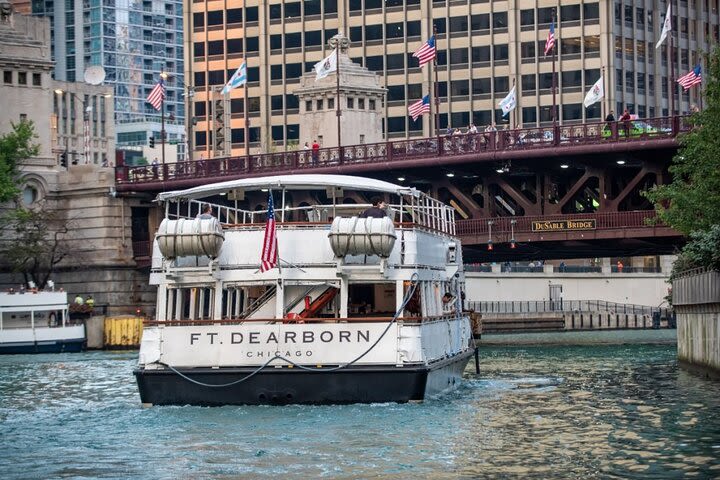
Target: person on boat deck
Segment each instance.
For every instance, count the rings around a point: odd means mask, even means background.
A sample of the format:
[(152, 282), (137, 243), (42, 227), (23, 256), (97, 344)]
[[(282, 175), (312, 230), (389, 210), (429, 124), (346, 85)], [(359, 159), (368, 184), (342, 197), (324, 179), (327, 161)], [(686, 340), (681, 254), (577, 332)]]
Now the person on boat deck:
[(201, 213), (198, 216), (198, 218), (203, 219), (207, 219), (214, 218), (212, 214), (212, 209), (210, 205), (206, 204), (203, 208)]
[(385, 202), (381, 199), (376, 197), (371, 200), (372, 204), (373, 205), (360, 214), (360, 218), (382, 218), (387, 216), (386, 210), (387, 206)]
[(449, 292), (446, 292), (442, 298), (443, 308), (443, 312), (446, 313), (454, 313), (455, 309), (454, 301), (455, 297)]
[(85, 303), (83, 298), (82, 296), (78, 294), (75, 298), (74, 303), (78, 305), (82, 305)]
[(94, 306), (94, 300), (92, 296), (93, 295), (89, 295), (86, 301), (85, 300), (86, 305), (87, 305), (91, 308), (95, 307)]

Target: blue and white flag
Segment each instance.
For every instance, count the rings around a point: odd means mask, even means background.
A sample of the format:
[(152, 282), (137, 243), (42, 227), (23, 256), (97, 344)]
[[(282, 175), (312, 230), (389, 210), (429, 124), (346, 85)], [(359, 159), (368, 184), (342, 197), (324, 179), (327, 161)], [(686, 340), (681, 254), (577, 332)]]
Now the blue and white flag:
[(237, 70), (233, 75), (228, 82), (224, 87), (221, 93), (225, 94), (229, 93), (232, 89), (246, 84), (247, 80), (247, 70), (246, 63), (243, 61)]
[(516, 107), (516, 88), (514, 85), (513, 87), (506, 97), (498, 104), (498, 107), (502, 109), (503, 113), (503, 118), (512, 110)]

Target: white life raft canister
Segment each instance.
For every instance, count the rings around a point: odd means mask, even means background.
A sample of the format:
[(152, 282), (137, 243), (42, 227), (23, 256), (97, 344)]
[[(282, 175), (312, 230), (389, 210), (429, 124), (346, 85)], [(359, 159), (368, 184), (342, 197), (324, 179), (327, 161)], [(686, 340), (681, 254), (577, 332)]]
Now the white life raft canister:
[(328, 236), (332, 250), (337, 257), (343, 257), (347, 255), (376, 255), (383, 258), (388, 258), (395, 244), (396, 236), (392, 220), (388, 217), (378, 218), (336, 217), (333, 221)]
[(224, 240), (224, 233), (218, 219), (211, 218), (178, 219), (174, 220), (165, 218), (160, 224), (156, 237), (160, 251), (164, 257), (169, 259), (187, 256), (200, 256), (204, 255), (213, 258), (218, 256)]

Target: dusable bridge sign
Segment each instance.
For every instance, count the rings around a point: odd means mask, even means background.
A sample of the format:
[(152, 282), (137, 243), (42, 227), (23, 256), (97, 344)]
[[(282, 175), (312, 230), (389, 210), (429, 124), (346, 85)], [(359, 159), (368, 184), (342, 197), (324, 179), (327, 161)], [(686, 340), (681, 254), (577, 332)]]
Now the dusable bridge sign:
[(533, 221), (532, 224), (532, 231), (536, 232), (574, 231), (583, 230), (594, 230), (597, 228), (596, 219), (572, 219), (570, 220), (555, 220)]

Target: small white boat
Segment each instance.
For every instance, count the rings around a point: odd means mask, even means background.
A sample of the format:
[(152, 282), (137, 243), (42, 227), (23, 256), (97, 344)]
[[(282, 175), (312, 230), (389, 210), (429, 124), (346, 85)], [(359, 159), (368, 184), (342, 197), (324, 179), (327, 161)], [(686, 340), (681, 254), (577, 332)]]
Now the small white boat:
[[(461, 245), (455, 235), (454, 209), (414, 189), (365, 178), (334, 175), (292, 175), (237, 180), (160, 194), (157, 200), (164, 205), (166, 214), (155, 239), (150, 282), (158, 286), (156, 319), (145, 323), (136, 376), (143, 405), (184, 405), (393, 402), (419, 401), (459, 386), (466, 364), (475, 351), (469, 316), (462, 307), (464, 281)], [(359, 218), (359, 214), (370, 205), (341, 202), (350, 198), (363, 200), (366, 195), (381, 196), (389, 205), (383, 218)], [(213, 216), (199, 214), (210, 203)], [(250, 208), (238, 208), (241, 201)]]
[(86, 333), (84, 323), (71, 323), (69, 319), (67, 292), (27, 290), (23, 292), (0, 292), (0, 353), (5, 354), (77, 352), (84, 350), (86, 345)]

